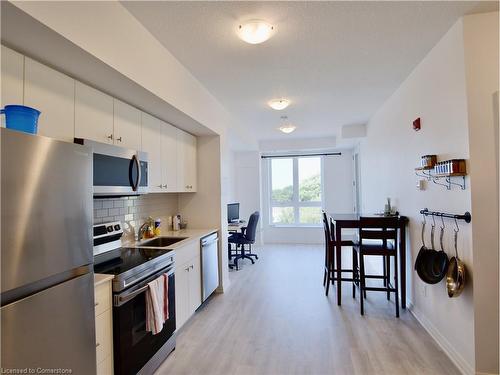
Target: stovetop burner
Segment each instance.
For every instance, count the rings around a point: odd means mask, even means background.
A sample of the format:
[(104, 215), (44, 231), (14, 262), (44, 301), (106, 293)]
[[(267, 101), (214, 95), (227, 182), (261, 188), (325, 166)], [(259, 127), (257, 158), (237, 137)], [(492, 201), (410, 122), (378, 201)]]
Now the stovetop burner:
[(121, 238), (123, 230), (119, 222), (99, 224), (94, 226), (94, 272), (97, 273), (114, 275), (113, 284), (113, 292), (119, 292), (132, 286), (157, 272), (164, 270), (168, 268), (173, 268), (175, 251), (166, 249), (154, 248), (145, 248), (121, 247)]
[(130, 248), (124, 247), (126, 248), (120, 248), (98, 255), (94, 257), (94, 272), (97, 273), (110, 274), (117, 275), (122, 274), (130, 270), (151, 260), (170, 252), (172, 250), (156, 249)]

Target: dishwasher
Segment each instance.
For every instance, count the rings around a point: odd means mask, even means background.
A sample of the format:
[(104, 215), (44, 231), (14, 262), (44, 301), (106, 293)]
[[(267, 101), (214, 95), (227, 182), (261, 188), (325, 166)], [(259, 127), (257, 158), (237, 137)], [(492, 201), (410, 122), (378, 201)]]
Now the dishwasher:
[(212, 294), (219, 284), (219, 272), (218, 249), (218, 236), (216, 232), (201, 239), (201, 257), (202, 289), (202, 303)]

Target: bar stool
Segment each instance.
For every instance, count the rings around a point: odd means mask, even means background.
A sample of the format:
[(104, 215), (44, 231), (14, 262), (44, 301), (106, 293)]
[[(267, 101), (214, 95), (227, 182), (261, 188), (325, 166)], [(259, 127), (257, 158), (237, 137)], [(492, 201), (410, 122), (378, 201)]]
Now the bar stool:
[[(348, 281), (353, 283), (353, 298), (355, 298), (356, 290), (356, 285), (359, 284), (358, 268), (358, 260), (356, 251), (352, 248), (352, 261), (353, 269), (341, 269), (341, 272), (351, 273), (353, 277), (347, 278), (342, 277), (339, 281), (335, 275), (338, 270), (335, 266), (335, 250), (343, 251), (335, 248), (335, 229), (333, 221), (328, 219), (326, 212), (322, 211), (325, 240), (325, 259), (324, 272), (323, 285), (325, 288), (325, 295), (328, 296), (330, 281), (333, 286), (335, 281), (339, 282)], [(342, 240), (342, 246), (353, 246), (356, 242), (353, 240)]]
[[(353, 249), (359, 256), (359, 284), (361, 297), (360, 300), (360, 309), (361, 315), (364, 315), (364, 301), (363, 294), (366, 298), (366, 291), (382, 291), (387, 293), (387, 299), (390, 300), (390, 293), (395, 292), (396, 317), (399, 317), (399, 301), (398, 278), (398, 243), (397, 238), (398, 234), (399, 220), (397, 217), (382, 217), (378, 218), (368, 217), (360, 217), (359, 240), (359, 244), (354, 245)], [(367, 275), (365, 272), (364, 256), (382, 256), (384, 266), (383, 275)], [(383, 287), (366, 287), (366, 279), (381, 279), (385, 282)], [(390, 281), (390, 258), (394, 257), (394, 287)]]

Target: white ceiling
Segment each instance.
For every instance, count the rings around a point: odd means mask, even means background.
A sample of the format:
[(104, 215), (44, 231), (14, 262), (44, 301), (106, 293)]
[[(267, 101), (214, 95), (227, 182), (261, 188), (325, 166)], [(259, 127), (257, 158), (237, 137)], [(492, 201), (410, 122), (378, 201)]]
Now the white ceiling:
[[(340, 128), (344, 125), (365, 123), (401, 83), (458, 18), (464, 14), (498, 9), (498, 2), (429, 2), (251, 2), (127, 1), (122, 4), (203, 84), (229, 111), (255, 134), (259, 140), (320, 137), (340, 135)], [(276, 26), (276, 33), (271, 39), (261, 45), (249, 45), (238, 39), (235, 32), (238, 23), (254, 18), (264, 19)], [(274, 97), (287, 97), (293, 102), (285, 111), (273, 111), (265, 102)], [(293, 133), (287, 136), (278, 131), (281, 115), (285, 115), (299, 128)]]

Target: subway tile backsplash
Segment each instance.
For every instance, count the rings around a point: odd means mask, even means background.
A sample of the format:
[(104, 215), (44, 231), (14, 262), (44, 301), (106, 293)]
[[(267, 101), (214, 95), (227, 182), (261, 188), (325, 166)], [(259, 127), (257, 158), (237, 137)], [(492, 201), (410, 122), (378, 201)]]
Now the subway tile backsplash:
[(167, 217), (178, 213), (178, 194), (146, 194), (148, 195), (126, 197), (95, 199), (93, 200), (94, 210), (94, 224), (97, 224), (114, 221), (121, 221), (124, 225), (125, 235), (126, 239), (131, 239), (138, 227), (150, 216), (154, 219), (158, 218), (162, 219), (162, 227), (166, 228)]

